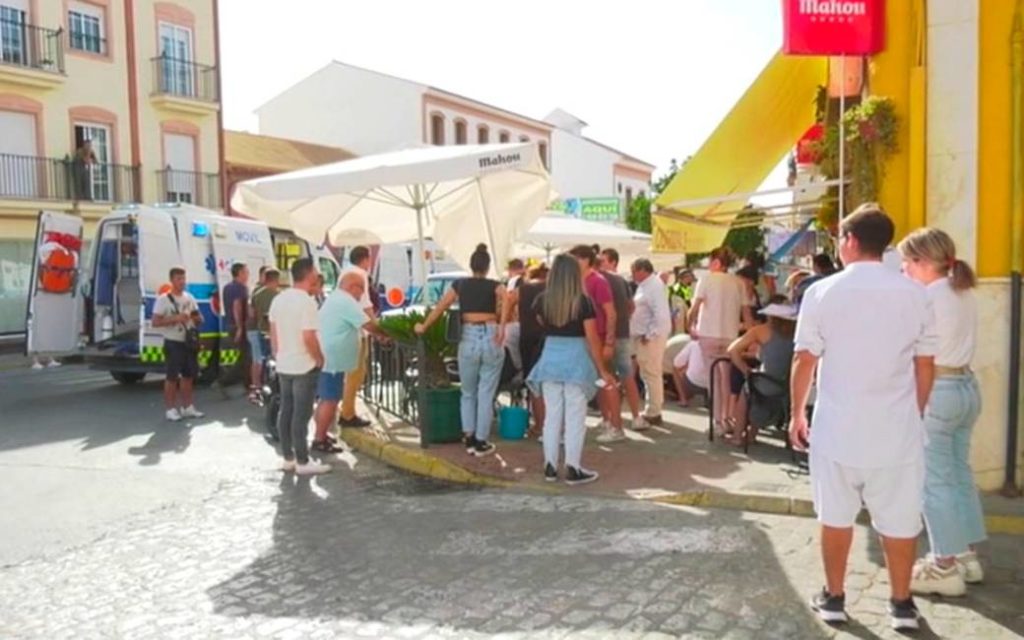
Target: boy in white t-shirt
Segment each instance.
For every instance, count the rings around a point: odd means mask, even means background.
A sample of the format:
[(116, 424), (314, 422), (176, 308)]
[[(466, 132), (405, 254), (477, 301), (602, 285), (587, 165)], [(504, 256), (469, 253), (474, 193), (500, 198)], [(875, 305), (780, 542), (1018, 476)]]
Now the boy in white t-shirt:
[(707, 396), (708, 374), (700, 344), (695, 340), (690, 340), (675, 357), (673, 361), (673, 377), (680, 400), (680, 404), (687, 406), (698, 395)]

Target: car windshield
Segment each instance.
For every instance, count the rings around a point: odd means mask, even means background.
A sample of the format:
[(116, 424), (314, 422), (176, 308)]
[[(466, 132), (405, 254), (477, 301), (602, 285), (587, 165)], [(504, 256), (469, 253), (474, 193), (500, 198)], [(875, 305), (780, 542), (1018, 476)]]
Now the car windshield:
[[(418, 290), (411, 304), (417, 306), (424, 306), (431, 307), (438, 303), (446, 292), (451, 288), (454, 279), (432, 279), (427, 282), (426, 287)], [(426, 295), (424, 298), (424, 291)]]

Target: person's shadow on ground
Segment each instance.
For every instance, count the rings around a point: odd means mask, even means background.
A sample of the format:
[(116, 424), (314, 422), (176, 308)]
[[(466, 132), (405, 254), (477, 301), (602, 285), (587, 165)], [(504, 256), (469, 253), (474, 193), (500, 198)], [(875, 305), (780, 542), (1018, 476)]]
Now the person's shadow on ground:
[(183, 424), (165, 424), (158, 426), (146, 443), (141, 446), (128, 448), (128, 454), (135, 456), (140, 456), (139, 464), (143, 466), (153, 466), (160, 463), (163, 455), (169, 453), (180, 454), (186, 451), (191, 442), (191, 427)]

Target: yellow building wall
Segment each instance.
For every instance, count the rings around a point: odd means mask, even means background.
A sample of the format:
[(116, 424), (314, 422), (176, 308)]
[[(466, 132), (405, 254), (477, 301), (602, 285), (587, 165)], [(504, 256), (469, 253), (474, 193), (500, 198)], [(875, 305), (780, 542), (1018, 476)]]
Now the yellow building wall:
[(137, 60), (140, 103), (140, 136), (143, 170), (142, 182), (147, 201), (157, 201), (163, 197), (159, 192), (156, 171), (164, 167), (163, 146), (161, 124), (187, 123), (199, 129), (197, 144), (199, 160), (195, 171), (206, 173), (219, 173), (219, 137), (217, 111), (213, 110), (201, 115), (185, 113), (181, 111), (157, 105), (151, 97), (157, 82), (153, 60), (159, 53), (157, 4), (172, 4), (194, 15), (193, 36), (193, 61), (200, 65), (219, 66), (216, 60), (216, 36), (214, 26), (214, 3), (210, 0), (177, 0), (172, 3), (160, 3), (149, 0), (136, 4), (137, 46)]
[[(38, 156), (61, 159), (75, 152), (71, 109), (100, 109), (113, 115), (111, 149), (113, 163), (131, 165), (130, 143), (131, 139), (128, 90), (126, 81), (127, 71), (123, 2), (111, 2), (107, 7), (107, 37), (109, 56), (101, 57), (74, 51), (64, 41), (65, 76), (56, 86), (49, 88), (33, 88), (5, 79), (0, 71), (0, 93), (24, 97), (43, 104), (36, 126), (42, 129), (42, 148), (36, 151)], [(42, 202), (6, 199), (0, 198), (0, 239), (26, 239), (34, 237), (35, 221), (39, 209), (70, 210), (71, 202)], [(67, 29), (64, 2), (37, 2), (35, 14), (30, 17), (31, 24), (48, 29)], [(87, 220), (92, 219), (110, 207), (84, 204), (80, 211)]]
[[(43, 103), (44, 148), (39, 155), (61, 158), (74, 152), (69, 110), (74, 107), (97, 107), (116, 114), (114, 163), (130, 164), (129, 100), (126, 81), (127, 69), (124, 24), (123, 3), (113, 2), (107, 6), (108, 43), (111, 55), (105, 59), (74, 51), (64, 41), (65, 78), (56, 88), (34, 89), (0, 80), (0, 92), (21, 95)], [(37, 2), (37, 13), (31, 20), (36, 26), (49, 29), (68, 29), (63, 2)]]
[[(107, 3), (106, 35), (109, 56), (99, 57), (74, 51), (64, 42), (65, 78), (54, 88), (36, 88), (5, 80), (0, 70), (0, 93), (26, 97), (43, 105), (39, 123), (43, 134), (43, 148), (36, 151), (40, 156), (60, 159), (75, 153), (71, 110), (77, 108), (99, 109), (113, 114), (111, 163), (132, 166), (132, 137), (124, 1)], [(196, 171), (219, 174), (219, 137), (217, 107), (202, 114), (191, 114), (155, 104), (152, 95), (156, 86), (153, 58), (159, 54), (156, 5), (170, 6), (194, 15), (193, 42), (195, 62), (217, 66), (213, 0), (177, 0), (172, 3), (144, 0), (135, 2), (135, 32), (138, 99), (141, 201), (154, 202), (162, 199), (155, 174), (164, 165), (161, 123), (189, 123), (198, 129), (199, 162)], [(29, 238), (33, 237), (35, 217), (39, 209), (70, 210), (70, 202), (47, 201), (41, 202), (0, 198), (0, 238)], [(64, 2), (36, 2), (37, 13), (30, 18), (31, 24), (48, 29), (68, 29)], [(80, 210), (87, 219), (108, 210), (109, 206), (83, 204)]]
[(914, 36), (913, 3), (906, 0), (886, 2), (886, 49), (869, 60), (869, 93), (890, 98), (893, 102), (898, 123), (898, 150), (885, 164), (878, 196), (879, 202), (896, 224), (896, 237), (900, 238), (910, 230), (909, 200), (910, 196), (909, 188), (911, 175), (910, 158), (910, 129), (908, 122), (911, 88), (911, 70), (916, 50)]
[(978, 255), (977, 267), (980, 276), (1006, 276), (1010, 269), (1011, 176), (1010, 169), (1012, 144), (1021, 145), (1021, 140), (1011, 141), (1011, 55), (1010, 42), (1015, 2), (980, 2), (979, 137)]

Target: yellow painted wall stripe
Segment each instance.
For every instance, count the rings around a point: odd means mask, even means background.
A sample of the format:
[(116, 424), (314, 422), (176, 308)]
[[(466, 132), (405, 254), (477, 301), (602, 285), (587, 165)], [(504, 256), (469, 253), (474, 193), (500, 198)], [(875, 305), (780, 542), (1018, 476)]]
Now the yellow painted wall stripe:
[(979, 137), (978, 160), (979, 166), (977, 267), (979, 275), (986, 277), (1006, 276), (1010, 269), (1011, 183), (1010, 171), (1012, 146), (1014, 142), (1019, 145), (1021, 141), (1011, 141), (1011, 56), (1010, 41), (1015, 3), (982, 1), (979, 5)]
[(884, 51), (872, 57), (869, 64), (869, 92), (873, 95), (891, 98), (899, 124), (897, 136), (898, 151), (889, 158), (885, 165), (878, 196), (879, 202), (894, 221), (896, 228), (896, 237), (901, 238), (910, 228), (908, 205), (910, 201), (911, 165), (910, 139), (911, 71), (915, 65), (917, 49), (916, 45), (913, 3), (905, 1), (886, 2), (886, 47)]

